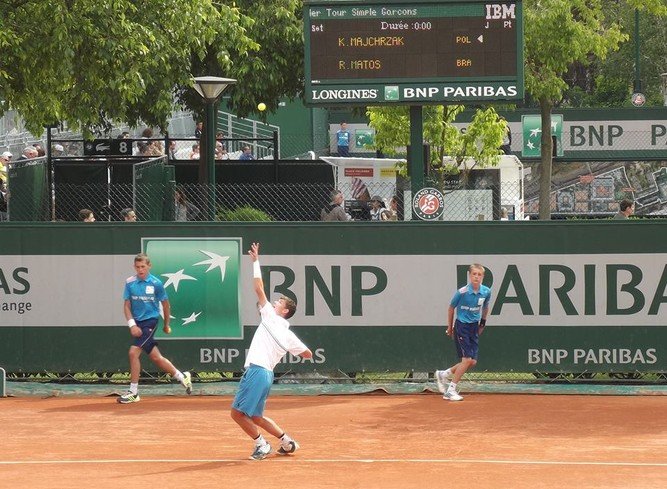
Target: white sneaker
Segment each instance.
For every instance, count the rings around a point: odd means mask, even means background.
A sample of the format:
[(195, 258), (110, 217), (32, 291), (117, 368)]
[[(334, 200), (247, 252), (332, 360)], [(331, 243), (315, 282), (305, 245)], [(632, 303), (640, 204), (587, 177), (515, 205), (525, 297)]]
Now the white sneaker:
[(267, 457), (267, 455), (271, 452), (271, 448), (270, 444), (266, 443), (266, 444), (258, 446), (256, 446), (254, 451), (249, 458), (253, 460), (262, 460)]
[(184, 376), (182, 383), (186, 390), (186, 394), (190, 395), (192, 392), (192, 386), (191, 373), (189, 372), (183, 372), (183, 376)]
[(446, 399), (452, 401), (459, 401), (463, 400), (463, 397), (456, 392), (455, 390), (451, 389), (447, 389), (446, 393), (443, 395), (443, 399)]
[(440, 370), (436, 370), (434, 375), (439, 392), (445, 394), (446, 386), (451, 376), (446, 374), (446, 371)]

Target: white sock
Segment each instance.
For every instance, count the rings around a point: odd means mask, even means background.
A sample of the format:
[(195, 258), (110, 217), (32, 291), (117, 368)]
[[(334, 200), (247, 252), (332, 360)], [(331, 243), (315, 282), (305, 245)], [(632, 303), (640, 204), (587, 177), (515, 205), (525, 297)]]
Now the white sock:
[(182, 383), (184, 379), (184, 376), (182, 372), (178, 370), (177, 370), (173, 377), (177, 380), (177, 381)]
[(138, 393), (138, 383), (131, 383), (129, 388), (130, 394), (131, 392), (134, 396), (135, 395)]
[(263, 436), (261, 434), (256, 438), (254, 439), (256, 446), (263, 446), (267, 444), (267, 443)]

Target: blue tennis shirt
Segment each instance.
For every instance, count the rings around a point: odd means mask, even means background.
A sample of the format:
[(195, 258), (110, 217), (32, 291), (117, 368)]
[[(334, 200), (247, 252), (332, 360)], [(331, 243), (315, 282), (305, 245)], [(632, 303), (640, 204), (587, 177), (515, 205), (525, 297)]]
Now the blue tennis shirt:
[(491, 297), (491, 288), (480, 284), (479, 290), (474, 292), (471, 283), (456, 291), (450, 303), (451, 306), (456, 308), (456, 317), (460, 322), (467, 323), (475, 323), (480, 321), (482, 309), (488, 307)]
[(129, 277), (126, 281), (123, 298), (130, 301), (133, 318), (137, 321), (143, 321), (149, 319), (160, 317), (159, 303), (168, 299), (168, 298), (162, 282), (158, 278), (151, 274), (149, 274), (144, 281), (136, 275)]

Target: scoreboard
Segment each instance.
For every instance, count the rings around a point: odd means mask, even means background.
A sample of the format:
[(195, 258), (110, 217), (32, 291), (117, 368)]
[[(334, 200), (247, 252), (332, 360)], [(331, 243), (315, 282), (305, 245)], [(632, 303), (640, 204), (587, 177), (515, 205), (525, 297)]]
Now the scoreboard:
[(304, 5), (305, 72), (306, 103), (313, 105), (335, 105), (339, 104), (370, 105), (444, 103), (457, 103), (469, 101), (515, 101), (524, 99), (522, 0), (500, 2), (473, 0), (422, 0), (417, 2), (336, 0), (305, 0)]

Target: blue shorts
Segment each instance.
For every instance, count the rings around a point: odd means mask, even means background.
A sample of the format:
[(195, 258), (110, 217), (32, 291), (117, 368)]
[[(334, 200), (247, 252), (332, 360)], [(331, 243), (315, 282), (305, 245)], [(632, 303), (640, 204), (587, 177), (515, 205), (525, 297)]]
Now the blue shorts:
[(456, 319), (454, 327), (455, 342), (458, 358), (469, 358), (476, 359), (478, 355), (479, 325), (478, 323), (463, 323), (457, 320)]
[(158, 344), (154, 337), (155, 332), (158, 321), (158, 318), (153, 318), (142, 321), (136, 321), (137, 325), (142, 329), (142, 336), (137, 338), (133, 337), (133, 345), (142, 348), (142, 350), (148, 354), (150, 354), (154, 347)]
[(244, 373), (239, 384), (238, 390), (231, 407), (251, 417), (259, 417), (263, 416), (266, 402), (273, 382), (274, 376), (273, 372), (262, 367), (251, 364)]

